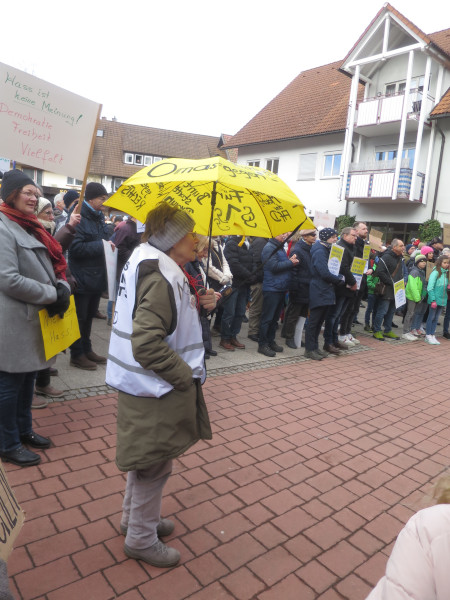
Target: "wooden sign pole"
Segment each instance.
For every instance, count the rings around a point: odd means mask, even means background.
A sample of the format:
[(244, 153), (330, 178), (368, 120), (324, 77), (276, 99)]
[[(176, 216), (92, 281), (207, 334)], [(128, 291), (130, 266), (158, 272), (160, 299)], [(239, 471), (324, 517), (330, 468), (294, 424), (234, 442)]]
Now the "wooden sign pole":
[(74, 213), (81, 213), (81, 208), (84, 198), (85, 191), (87, 183), (87, 178), (89, 173), (90, 165), (92, 157), (96, 139), (97, 133), (98, 123), (100, 119), (102, 109), (102, 105), (100, 103), (98, 110), (96, 124), (92, 136), (90, 148), (88, 158), (86, 165), (84, 177), (82, 187), (80, 193), (80, 197), (77, 205), (74, 209)]

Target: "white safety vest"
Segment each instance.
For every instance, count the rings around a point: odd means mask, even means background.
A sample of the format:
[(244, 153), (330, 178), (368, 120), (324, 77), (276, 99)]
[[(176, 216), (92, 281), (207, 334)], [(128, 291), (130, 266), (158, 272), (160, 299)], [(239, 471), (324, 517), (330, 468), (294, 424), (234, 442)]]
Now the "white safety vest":
[(151, 259), (159, 261), (159, 271), (173, 288), (177, 312), (177, 323), (175, 331), (165, 338), (165, 342), (192, 368), (193, 378), (205, 379), (204, 352), (201, 326), (195, 300), (190, 291), (188, 282), (181, 268), (168, 256), (147, 243), (142, 243), (134, 251), (122, 272), (116, 304), (106, 371), (106, 383), (114, 388), (135, 396), (146, 397), (160, 397), (174, 389), (172, 385), (151, 370), (144, 369), (133, 357), (131, 341), (133, 312), (135, 307), (137, 278), (139, 265), (142, 261)]

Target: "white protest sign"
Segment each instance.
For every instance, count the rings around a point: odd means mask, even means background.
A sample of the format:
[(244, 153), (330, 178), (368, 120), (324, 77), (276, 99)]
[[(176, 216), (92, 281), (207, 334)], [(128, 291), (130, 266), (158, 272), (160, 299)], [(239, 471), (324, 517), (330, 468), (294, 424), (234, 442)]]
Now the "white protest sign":
[(4, 64), (0, 62), (0, 154), (23, 164), (80, 179), (84, 179), (92, 140), (101, 105), (56, 86), (29, 74)]
[(117, 270), (117, 261), (118, 253), (117, 249), (113, 249), (109, 241), (103, 240), (104, 249), (105, 255), (105, 260), (107, 273), (108, 291), (108, 299), (114, 302), (115, 300), (116, 276)]
[(314, 217), (314, 227), (334, 228), (336, 216), (331, 214), (320, 212), (316, 210)]
[(340, 267), (344, 251), (344, 248), (333, 244), (331, 248), (328, 263), (328, 268), (331, 273), (335, 275), (339, 275)]
[(394, 283), (394, 287), (395, 307), (396, 309), (406, 304), (405, 286), (404, 281), (403, 279), (400, 280)]

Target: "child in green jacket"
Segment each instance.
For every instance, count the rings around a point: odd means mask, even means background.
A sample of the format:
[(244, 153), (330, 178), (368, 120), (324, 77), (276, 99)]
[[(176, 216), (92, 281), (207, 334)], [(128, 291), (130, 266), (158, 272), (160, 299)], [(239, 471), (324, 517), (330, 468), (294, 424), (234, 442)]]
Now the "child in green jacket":
[(420, 254), (415, 257), (415, 264), (409, 273), (405, 292), (407, 300), (407, 310), (404, 321), (402, 338), (412, 341), (418, 340), (418, 336), (424, 333), (421, 329), (422, 318), (426, 310), (427, 306), (426, 297), (427, 293), (426, 266), (427, 260), (424, 255)]

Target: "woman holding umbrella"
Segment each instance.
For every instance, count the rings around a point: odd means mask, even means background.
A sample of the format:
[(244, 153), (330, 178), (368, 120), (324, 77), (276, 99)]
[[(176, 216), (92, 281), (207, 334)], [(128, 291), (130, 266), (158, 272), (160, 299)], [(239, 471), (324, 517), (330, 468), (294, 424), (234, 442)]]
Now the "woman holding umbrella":
[(178, 551), (165, 545), (159, 539), (173, 532), (174, 522), (160, 517), (162, 491), (172, 469), (172, 459), (180, 455), (200, 439), (211, 439), (212, 435), (201, 386), (205, 376), (202, 334), (198, 309), (214, 310), (215, 296), (212, 289), (199, 296), (190, 285), (182, 266), (195, 259), (197, 239), (193, 230), (194, 222), (187, 212), (162, 202), (148, 214), (143, 241), (134, 251), (121, 275), (116, 306), (116, 322), (112, 332), (106, 375), (106, 382), (119, 390), (118, 406), (116, 462), (120, 470), (128, 472), (120, 531), (126, 535), (124, 550), (126, 555), (159, 567), (169, 567), (178, 563), (180, 556)]

